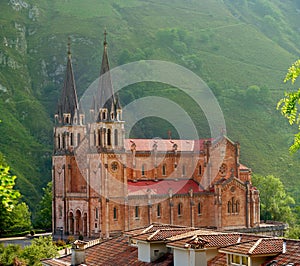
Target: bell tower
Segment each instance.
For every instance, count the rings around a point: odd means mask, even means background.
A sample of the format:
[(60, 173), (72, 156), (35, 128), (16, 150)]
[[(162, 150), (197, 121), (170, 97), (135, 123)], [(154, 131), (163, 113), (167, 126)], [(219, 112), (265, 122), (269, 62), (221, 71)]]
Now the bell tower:
[[(74, 213), (70, 213), (70, 203), (72, 199), (72, 193), (84, 193), (86, 190), (86, 181), (81, 175), (78, 169), (74, 154), (74, 152), (81, 142), (86, 134), (85, 117), (79, 106), (78, 101), (71, 57), (70, 38), (68, 39), (68, 48), (67, 63), (64, 81), (60, 97), (58, 101), (56, 112), (54, 116), (55, 120), (54, 131), (53, 133), (54, 141), (52, 165), (53, 196), (53, 232), (57, 234), (63, 234), (67, 232), (72, 233), (76, 233), (76, 228), (74, 227), (75, 213), (72, 219), (68, 218)], [(77, 232), (81, 234), (83, 230), (77, 226)]]
[(122, 119), (122, 108), (117, 94), (114, 92), (111, 77), (107, 49), (107, 33), (105, 29), (104, 33), (103, 54), (98, 87), (90, 112), (92, 122), (91, 127), (91, 136), (90, 143), (100, 151), (119, 151), (124, 150), (124, 122)]

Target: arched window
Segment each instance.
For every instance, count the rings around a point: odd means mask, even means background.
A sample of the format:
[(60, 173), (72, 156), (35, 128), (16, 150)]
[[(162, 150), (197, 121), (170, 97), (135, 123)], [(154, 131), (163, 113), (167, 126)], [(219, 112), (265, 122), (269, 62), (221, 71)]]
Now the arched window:
[(201, 203), (199, 202), (197, 207), (198, 213), (199, 216), (201, 213)]
[(96, 146), (96, 142), (97, 136), (95, 129), (94, 131), (93, 138), (93, 142), (94, 146)]
[(198, 170), (198, 175), (201, 176), (202, 174), (202, 167), (203, 166), (199, 165)]
[(186, 174), (186, 169), (185, 165), (182, 165), (182, 175), (185, 176)]
[(103, 110), (102, 113), (102, 120), (106, 120), (106, 111)]
[(95, 208), (95, 219), (98, 219), (99, 217), (99, 213), (98, 208)]
[(57, 139), (57, 148), (60, 149), (61, 147), (61, 138), (60, 134), (58, 134)]
[(240, 206), (239, 201), (236, 201), (236, 213), (239, 213), (239, 210)]
[(145, 176), (145, 164), (142, 164), (141, 173), (142, 176)]
[(162, 169), (162, 175), (165, 176), (166, 174), (166, 164), (163, 164)]
[(232, 212), (232, 208), (231, 201), (228, 201), (227, 206), (227, 212), (230, 213)]
[(161, 204), (158, 204), (157, 207), (157, 217), (160, 217), (161, 215)]
[(115, 146), (118, 146), (118, 131), (116, 128), (114, 131), (114, 142)]
[(181, 216), (182, 214), (182, 203), (179, 203), (178, 206), (178, 216)]
[(110, 146), (111, 144), (111, 129), (108, 129), (107, 132), (107, 145)]
[(63, 134), (63, 149), (67, 148), (66, 147), (66, 136), (67, 135)]
[(101, 146), (102, 142), (101, 140), (101, 136), (102, 130), (100, 129), (98, 129), (98, 135), (97, 133), (98, 137), (98, 146)]
[(135, 206), (135, 218), (139, 218), (139, 206)]
[(232, 199), (232, 213), (236, 213), (236, 206), (234, 196)]
[(117, 209), (115, 206), (113, 209), (113, 219), (116, 220), (117, 220)]

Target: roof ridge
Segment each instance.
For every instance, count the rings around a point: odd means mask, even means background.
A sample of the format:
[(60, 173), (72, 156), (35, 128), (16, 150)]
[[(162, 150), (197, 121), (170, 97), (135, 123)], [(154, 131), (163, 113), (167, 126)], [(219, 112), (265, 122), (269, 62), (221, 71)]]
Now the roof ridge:
[(157, 234), (162, 230), (160, 229), (157, 230), (146, 239), (149, 240), (150, 240)]
[(258, 239), (254, 245), (250, 248), (248, 253), (251, 254), (254, 252), (254, 251), (262, 241), (263, 239), (264, 238), (259, 238), (261, 239)]

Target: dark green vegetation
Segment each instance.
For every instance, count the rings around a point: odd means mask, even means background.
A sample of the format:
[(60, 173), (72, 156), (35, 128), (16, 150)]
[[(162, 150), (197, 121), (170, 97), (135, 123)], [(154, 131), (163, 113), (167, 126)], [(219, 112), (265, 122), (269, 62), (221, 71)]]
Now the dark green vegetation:
[[(298, 195), (300, 182), (298, 175), (300, 171), (299, 155), (290, 155), (288, 149), (293, 140), (293, 135), (287, 124), (276, 109), (276, 103), (281, 96), (284, 86), (282, 81), (290, 64), (296, 60), (299, 54), (300, 2), (296, 0), (278, 1), (257, 0), (247, 1), (214, 0), (162, 1), (155, 0), (147, 1), (129, 0), (125, 1), (71, 0), (32, 0), (28, 6), (21, 0), (9, 1), (0, 1), (0, 110), (0, 151), (4, 154), (14, 174), (18, 176), (17, 185), (32, 210), (36, 208), (36, 203), (42, 194), (42, 190), (51, 178), (52, 121), (53, 115), (62, 84), (66, 55), (67, 36), (71, 36), (74, 68), (79, 96), (83, 94), (87, 87), (99, 74), (102, 50), (103, 30), (107, 26), (111, 66), (142, 59), (154, 59), (171, 61), (186, 67), (196, 73), (211, 87), (218, 99), (224, 113), (227, 125), (227, 133), (230, 138), (241, 142), (241, 160), (256, 173), (263, 175), (273, 174), (281, 178), (288, 191), (292, 193), (297, 203), (300, 203)], [(162, 89), (159, 95), (167, 97), (185, 107), (194, 120), (202, 136), (207, 137), (207, 130), (201, 131), (204, 119), (194, 110), (187, 97), (182, 97), (175, 89), (160, 85)], [(138, 137), (167, 136), (168, 126), (158, 119), (157, 132), (146, 130), (152, 127), (151, 120), (146, 120), (131, 134)], [(153, 84), (142, 84), (122, 93), (123, 105), (136, 98), (154, 93)]]

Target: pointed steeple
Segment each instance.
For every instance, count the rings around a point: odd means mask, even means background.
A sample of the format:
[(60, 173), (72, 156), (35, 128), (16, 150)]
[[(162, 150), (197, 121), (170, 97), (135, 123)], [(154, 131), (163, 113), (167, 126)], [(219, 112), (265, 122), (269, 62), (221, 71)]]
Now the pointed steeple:
[[(114, 114), (115, 97), (113, 87), (109, 70), (110, 70), (107, 49), (107, 33), (105, 29), (104, 34), (104, 40), (103, 44), (104, 48), (103, 51), (102, 62), (100, 72), (100, 78), (97, 95), (96, 98), (97, 103), (96, 106), (97, 110), (95, 110), (95, 114), (98, 114), (100, 110), (100, 112), (97, 121), (102, 121), (113, 120), (115, 116), (115, 115), (111, 116), (111, 112), (113, 112)], [(104, 112), (108, 112), (104, 115), (101, 114), (101, 113), (101, 109)]]
[(70, 36), (68, 39), (68, 55), (66, 71), (64, 82), (60, 98), (58, 103), (57, 110), (55, 117), (56, 118), (56, 122), (60, 124), (70, 124), (74, 123), (74, 117), (79, 115), (78, 114), (78, 101), (74, 76), (71, 57), (70, 40)]

